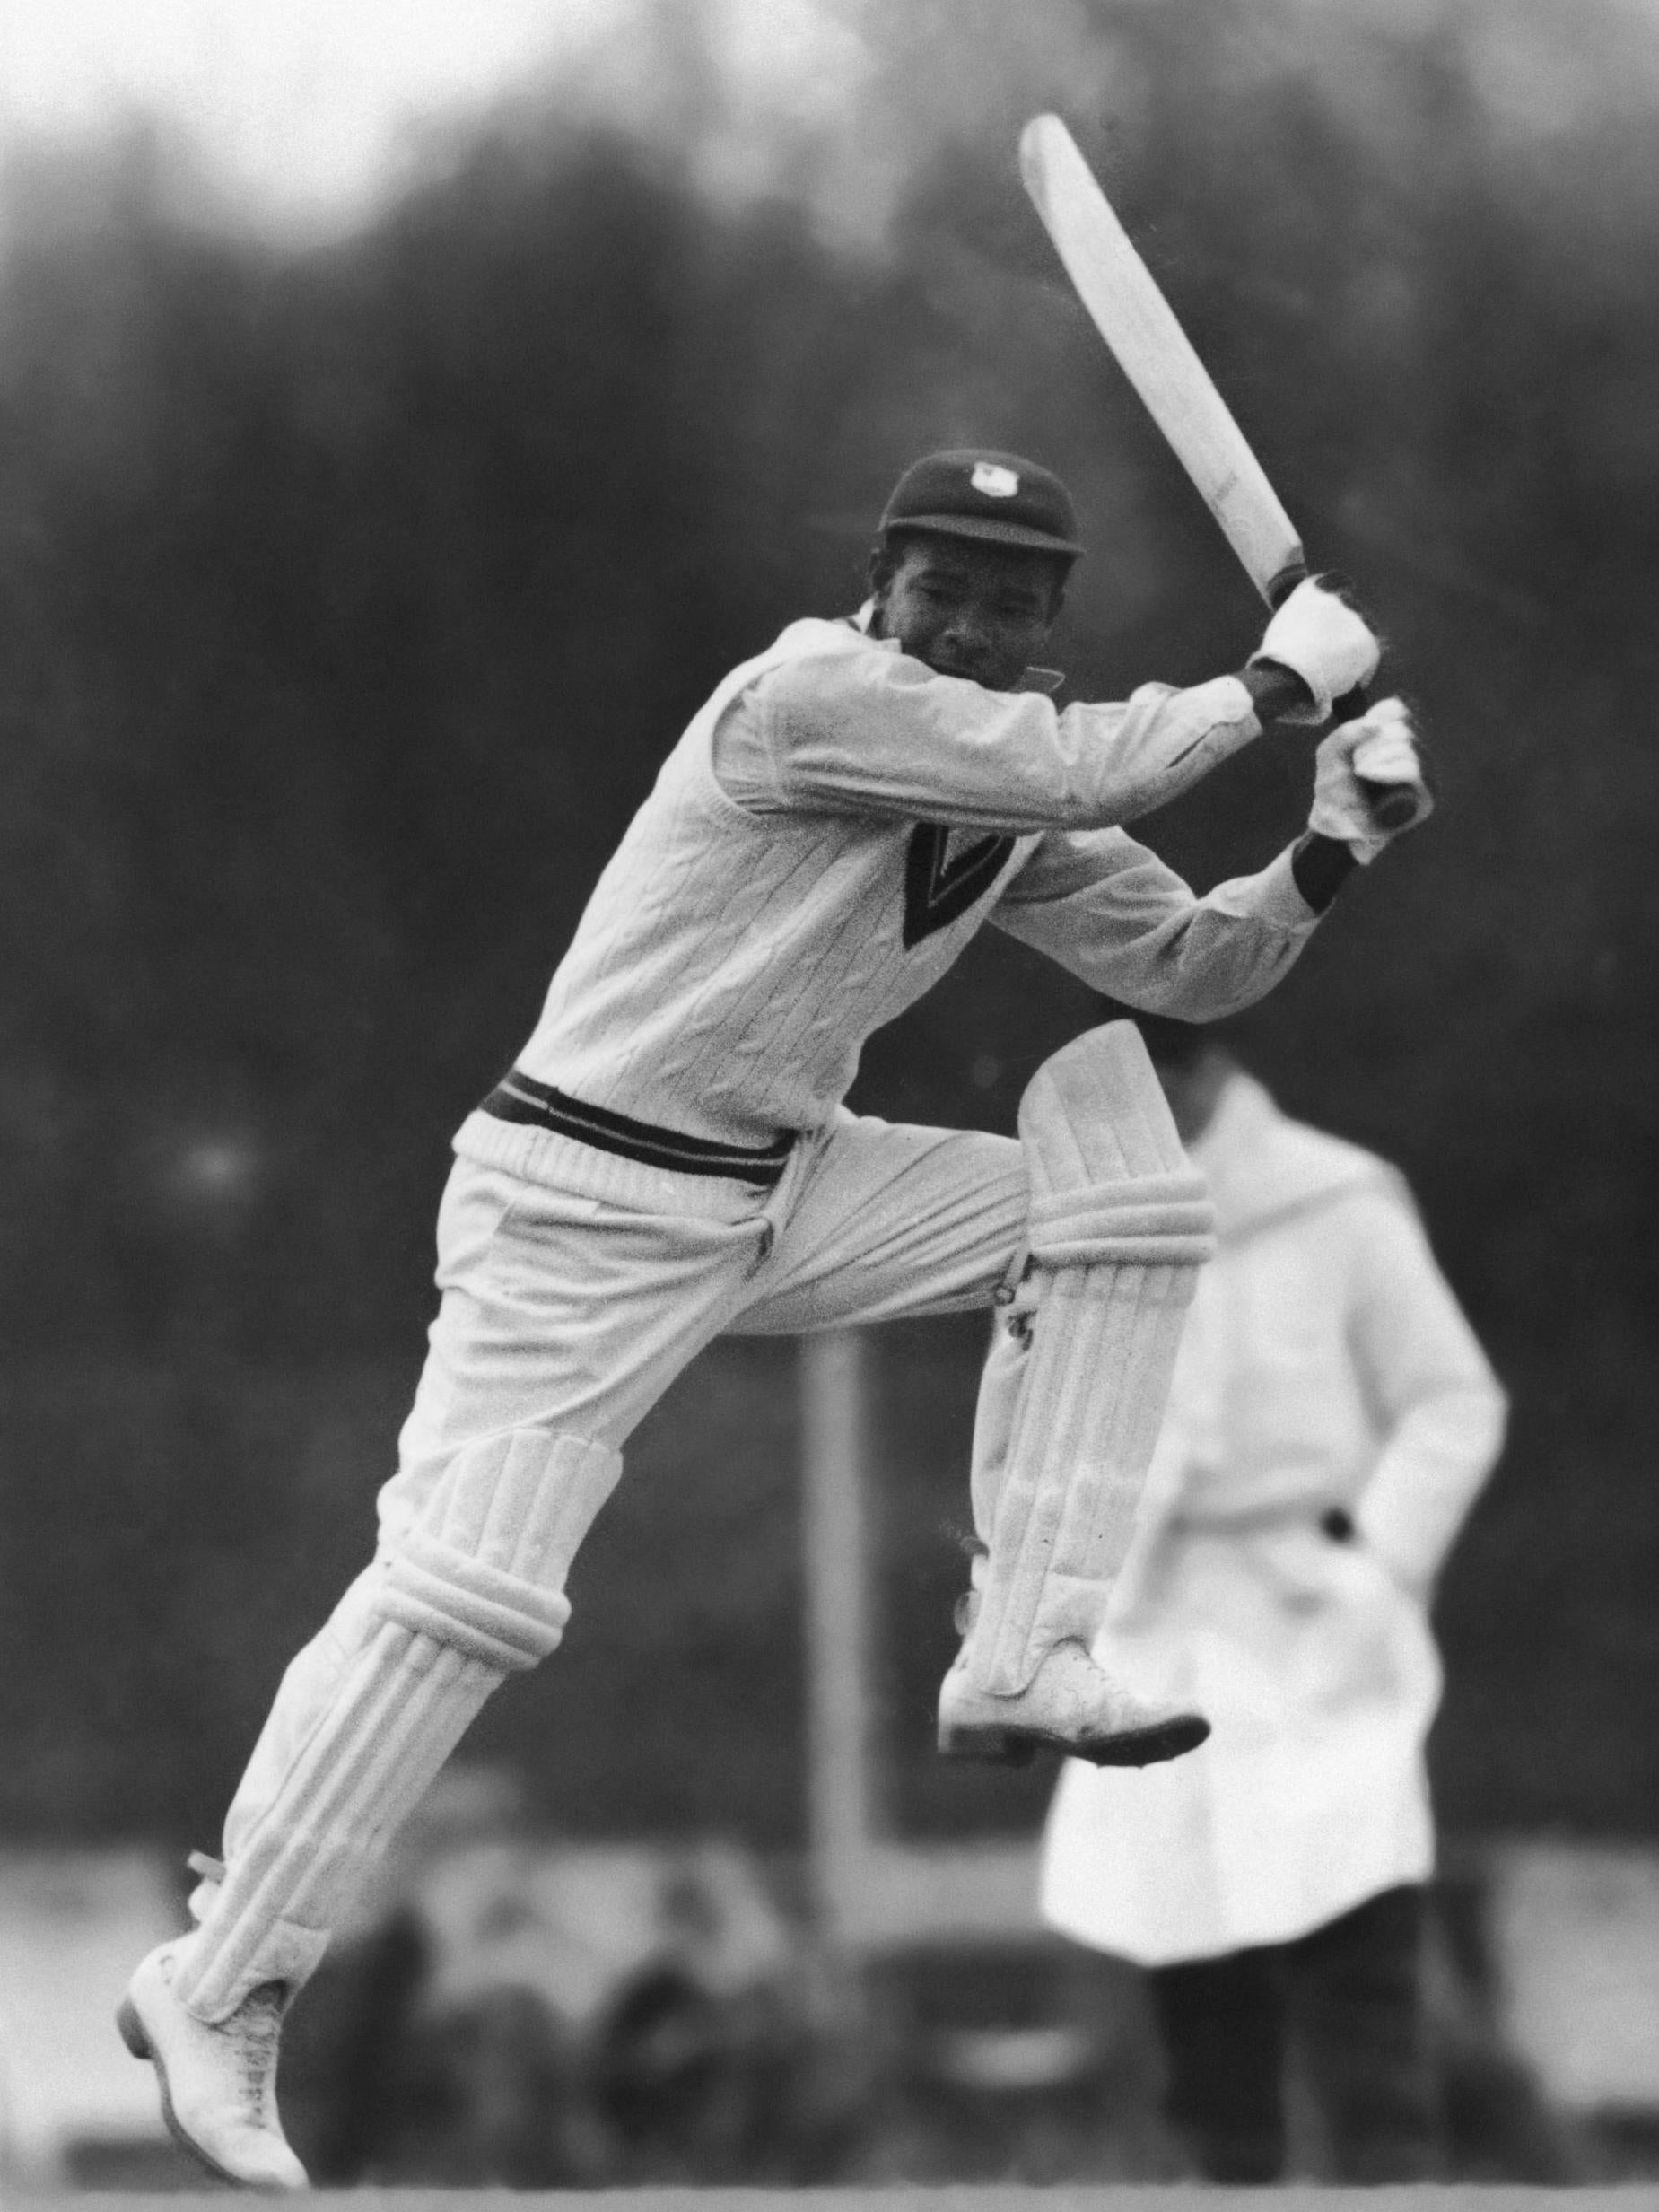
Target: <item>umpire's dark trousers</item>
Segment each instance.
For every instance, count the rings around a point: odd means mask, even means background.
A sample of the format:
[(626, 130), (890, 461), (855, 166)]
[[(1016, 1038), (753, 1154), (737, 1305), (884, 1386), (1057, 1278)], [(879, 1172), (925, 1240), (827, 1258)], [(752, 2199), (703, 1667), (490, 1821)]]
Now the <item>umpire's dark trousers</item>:
[(1366, 2183), (1422, 2181), (1439, 2169), (1437, 2096), (1421, 2000), (1426, 1893), (1410, 1886), (1391, 1889), (1296, 1941), (1154, 1970), (1148, 1978), (1167, 2068), (1166, 2113), (1207, 2179), (1226, 2183), (1269, 2182), (1281, 2177), (1287, 2160), (1286, 2067), (1292, 2048), (1317, 2108), (1333, 2180)]

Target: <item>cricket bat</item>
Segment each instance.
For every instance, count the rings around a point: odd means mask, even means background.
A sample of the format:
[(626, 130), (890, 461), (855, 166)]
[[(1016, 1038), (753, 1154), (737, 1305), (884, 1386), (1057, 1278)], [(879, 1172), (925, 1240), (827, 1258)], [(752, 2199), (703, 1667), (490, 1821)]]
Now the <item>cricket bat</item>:
[[(1299, 535), (1230, 411), (1061, 118), (1044, 113), (1026, 124), (1018, 148), (1024, 185), (1091, 319), (1211, 511), (1249, 577), (1270, 607), (1275, 607), (1309, 572)], [(1401, 827), (1414, 816), (1417, 802), (1410, 786), (1368, 781), (1373, 812), (1382, 827)], [(1365, 696), (1356, 691), (1337, 704), (1337, 719), (1349, 719), (1364, 711)]]

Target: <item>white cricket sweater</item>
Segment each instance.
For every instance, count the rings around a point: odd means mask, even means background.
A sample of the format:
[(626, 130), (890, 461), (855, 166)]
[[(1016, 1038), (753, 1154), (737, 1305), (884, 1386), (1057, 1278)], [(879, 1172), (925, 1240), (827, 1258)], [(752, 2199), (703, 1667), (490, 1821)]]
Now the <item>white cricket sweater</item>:
[[(1055, 706), (1035, 692), (997, 693), (932, 671), (847, 622), (801, 620), (717, 687), (669, 756), (593, 892), (517, 1068), (581, 1102), (694, 1138), (751, 1147), (828, 1122), (853, 1080), (863, 1041), (933, 984), (986, 918), (1052, 955), (1091, 985), (1132, 1004), (1199, 1019), (1221, 1015), (1263, 994), (1291, 963), (1317, 920), (1295, 887), (1287, 855), (1201, 897), (1114, 824), (1157, 807), (1260, 732), (1248, 691), (1230, 676), (1183, 691), (1148, 685), (1125, 704)], [(559, 1181), (572, 1141), (475, 1112), (457, 1134), (457, 1151), (542, 1180)]]

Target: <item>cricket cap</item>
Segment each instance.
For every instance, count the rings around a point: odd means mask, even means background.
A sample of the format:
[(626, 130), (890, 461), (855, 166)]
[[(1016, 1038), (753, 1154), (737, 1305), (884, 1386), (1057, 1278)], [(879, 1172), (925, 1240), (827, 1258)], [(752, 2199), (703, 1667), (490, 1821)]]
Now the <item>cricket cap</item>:
[(1017, 454), (977, 449), (955, 449), (931, 453), (911, 465), (897, 480), (878, 526), (883, 538), (896, 530), (912, 530), (986, 541), (1074, 558), (1083, 552), (1072, 499), (1054, 473)]

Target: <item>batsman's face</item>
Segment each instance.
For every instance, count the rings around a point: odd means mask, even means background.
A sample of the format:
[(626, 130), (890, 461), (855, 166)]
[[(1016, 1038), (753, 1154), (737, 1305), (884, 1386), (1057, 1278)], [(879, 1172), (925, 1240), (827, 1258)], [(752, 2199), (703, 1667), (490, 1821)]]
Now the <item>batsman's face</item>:
[(873, 573), (878, 635), (896, 639), (904, 652), (941, 674), (966, 678), (993, 690), (1008, 690), (1016, 684), (1048, 636), (1063, 598), (1063, 573), (1059, 563), (1047, 556), (974, 540), (920, 535), (902, 541), (891, 555), (878, 558)]

